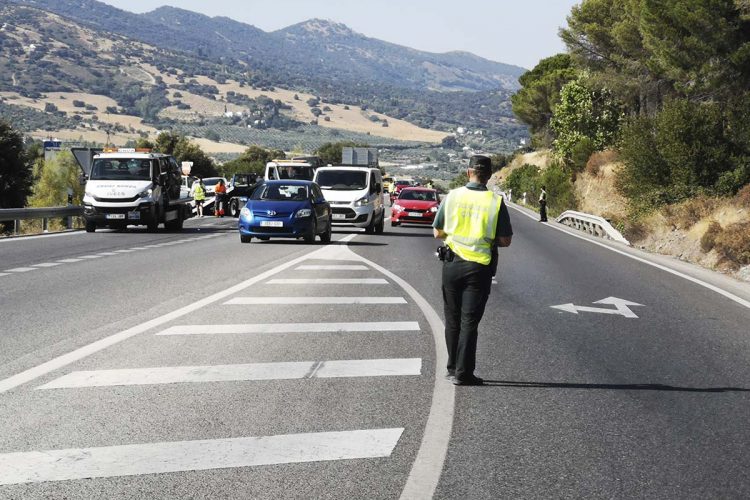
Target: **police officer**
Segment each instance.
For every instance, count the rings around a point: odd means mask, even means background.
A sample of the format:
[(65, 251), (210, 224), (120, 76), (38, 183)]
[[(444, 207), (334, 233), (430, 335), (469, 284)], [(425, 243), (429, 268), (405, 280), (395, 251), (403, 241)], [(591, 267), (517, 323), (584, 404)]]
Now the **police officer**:
[(541, 192), (539, 197), (540, 213), (540, 222), (547, 222), (547, 212), (546, 208), (547, 204), (547, 199), (546, 186), (541, 186)]
[(445, 335), (448, 353), (447, 378), (456, 385), (482, 385), (484, 380), (474, 375), (478, 329), (491, 288), (493, 269), (492, 257), (496, 247), (506, 247), (511, 244), (512, 232), (508, 210), (501, 197), (488, 190), (486, 185), (492, 173), (490, 157), (475, 155), (470, 160), (468, 172), (469, 182), (463, 187), (451, 191), (440, 206), (433, 225), (435, 237), (445, 241), (443, 256), (442, 289), (444, 301), (445, 325)]

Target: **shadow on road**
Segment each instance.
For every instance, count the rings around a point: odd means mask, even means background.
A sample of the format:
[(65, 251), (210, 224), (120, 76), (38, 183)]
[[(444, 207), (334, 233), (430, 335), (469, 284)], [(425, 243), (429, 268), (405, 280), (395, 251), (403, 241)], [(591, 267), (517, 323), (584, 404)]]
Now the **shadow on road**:
[(611, 390), (640, 390), (663, 391), (686, 392), (704, 392), (709, 393), (732, 392), (750, 392), (750, 389), (737, 387), (709, 387), (705, 388), (687, 387), (682, 387), (660, 384), (605, 384), (573, 383), (533, 382), (492, 380), (485, 380), (485, 386), (491, 386), (517, 388), (568, 389), (588, 389)]

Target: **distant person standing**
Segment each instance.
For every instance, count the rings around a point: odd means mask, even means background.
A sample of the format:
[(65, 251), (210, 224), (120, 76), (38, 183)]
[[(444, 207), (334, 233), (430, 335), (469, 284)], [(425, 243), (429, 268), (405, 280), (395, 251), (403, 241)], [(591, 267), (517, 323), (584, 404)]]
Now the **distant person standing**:
[(547, 198), (546, 187), (542, 185), (541, 192), (539, 197), (540, 213), (540, 222), (547, 222), (547, 208), (546, 210), (547, 202)]
[(224, 208), (227, 189), (223, 179), (220, 179), (217, 184), (214, 191), (215, 195), (215, 217), (224, 217)]
[(527, 203), (527, 192), (523, 192), (522, 197), (522, 201), (523, 205), (526, 205)]
[(203, 205), (205, 201), (205, 186), (204, 186), (201, 178), (196, 178), (191, 188), (191, 195), (194, 199), (197, 213), (198, 217), (203, 217)]

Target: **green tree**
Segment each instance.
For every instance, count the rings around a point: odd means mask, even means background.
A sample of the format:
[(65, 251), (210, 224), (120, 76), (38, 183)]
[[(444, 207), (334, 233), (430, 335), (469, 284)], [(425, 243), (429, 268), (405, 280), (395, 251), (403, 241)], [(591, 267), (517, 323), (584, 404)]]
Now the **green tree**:
[(591, 90), (580, 78), (565, 85), (560, 93), (560, 103), (556, 108), (551, 121), (551, 127), (555, 132), (557, 137), (554, 142), (554, 148), (561, 157), (567, 160), (571, 159), (577, 144), (588, 141), (592, 144), (595, 150), (601, 150), (614, 143), (623, 117), (620, 105), (607, 90)]
[(522, 87), (518, 92), (511, 97), (513, 111), (518, 118), (529, 126), (535, 145), (540, 146), (550, 146), (552, 138), (549, 126), (552, 118), (554, 109), (559, 101), (560, 91), (565, 84), (577, 77), (578, 71), (573, 67), (570, 56), (566, 54), (559, 54), (542, 60), (531, 70), (522, 75), (519, 79)]
[(24, 207), (31, 188), (32, 176), (32, 171), (30, 163), (24, 150), (22, 135), (13, 129), (8, 123), (0, 120), (0, 208), (19, 208)]
[(283, 151), (266, 149), (260, 146), (252, 145), (245, 150), (239, 157), (223, 164), (219, 169), (223, 175), (228, 177), (238, 173), (250, 173), (263, 174), (265, 171), (265, 165), (270, 161), (274, 159), (283, 159), (285, 156)]
[(73, 191), (73, 205), (80, 205), (83, 197), (83, 188), (79, 181), (80, 170), (75, 159), (70, 151), (61, 151), (53, 160), (41, 162), (40, 176), (33, 188), (33, 194), (29, 199), (29, 205), (33, 207), (54, 207), (67, 205), (69, 188)]

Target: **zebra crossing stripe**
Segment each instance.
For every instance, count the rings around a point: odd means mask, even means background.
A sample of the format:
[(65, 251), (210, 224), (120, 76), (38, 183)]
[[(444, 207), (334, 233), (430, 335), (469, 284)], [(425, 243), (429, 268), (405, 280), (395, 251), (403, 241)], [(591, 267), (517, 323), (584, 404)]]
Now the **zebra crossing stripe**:
[(277, 284), (281, 285), (296, 284), (388, 284), (387, 280), (380, 278), (359, 278), (349, 279), (343, 278), (323, 279), (320, 278), (316, 279), (273, 279), (267, 282), (267, 284)]
[(295, 305), (318, 304), (405, 304), (408, 302), (402, 297), (238, 297), (223, 303), (226, 305)]
[(196, 325), (179, 325), (168, 328), (155, 335), (204, 335), (227, 334), (246, 334), (261, 333), (265, 334), (282, 333), (321, 333), (370, 332), (401, 331), (420, 331), (419, 322), (413, 321), (405, 322), (363, 322), (341, 323), (281, 323), (259, 324), (218, 324)]
[(182, 383), (228, 382), (247, 381), (309, 379), (316, 378), (343, 378), (397, 376), (417, 376), (421, 374), (421, 358), (348, 360), (263, 363), (226, 365), (162, 367), (84, 371), (72, 372), (37, 388), (39, 390), (113, 386), (154, 385)]
[(279, 435), (272, 436), (135, 444), (115, 446), (24, 452), (0, 454), (0, 485), (4, 485), (152, 474), (297, 463), (390, 457), (405, 428), (378, 429)]

